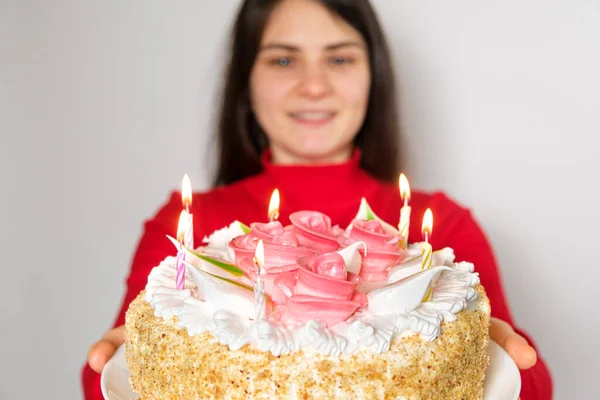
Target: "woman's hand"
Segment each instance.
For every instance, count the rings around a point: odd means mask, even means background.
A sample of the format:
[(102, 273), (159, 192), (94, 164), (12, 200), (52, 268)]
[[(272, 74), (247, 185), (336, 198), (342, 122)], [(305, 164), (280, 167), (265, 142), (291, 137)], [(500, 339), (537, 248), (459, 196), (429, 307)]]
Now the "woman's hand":
[(521, 371), (532, 367), (536, 364), (537, 358), (537, 354), (533, 347), (528, 344), (527, 340), (515, 332), (513, 328), (505, 321), (492, 317), (490, 322), (490, 337), (506, 351), (516, 364)]
[(118, 347), (124, 343), (125, 339), (125, 329), (124, 324), (118, 327), (108, 331), (101, 340), (93, 344), (88, 351), (88, 362), (91, 368), (97, 373), (101, 373), (104, 367), (113, 355)]

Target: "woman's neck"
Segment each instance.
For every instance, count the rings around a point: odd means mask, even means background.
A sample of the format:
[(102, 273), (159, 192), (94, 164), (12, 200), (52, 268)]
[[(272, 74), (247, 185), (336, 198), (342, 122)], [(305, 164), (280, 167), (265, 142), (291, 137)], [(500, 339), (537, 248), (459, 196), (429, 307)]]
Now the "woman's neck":
[(305, 209), (312, 210), (318, 210), (334, 213), (346, 202), (350, 202), (353, 213), (360, 203), (360, 194), (372, 180), (360, 167), (361, 152), (356, 148), (345, 162), (325, 164), (289, 164), (276, 164), (272, 162), (270, 150), (263, 153), (261, 160), (263, 167), (263, 178), (262, 183), (267, 186), (263, 189), (265, 198), (260, 200), (268, 205), (268, 197), (275, 188), (279, 188), (284, 213)]
[(278, 165), (324, 165), (339, 164), (347, 162), (352, 158), (354, 148), (350, 146), (338, 150), (329, 154), (319, 155), (303, 155), (290, 152), (276, 145), (270, 145), (270, 163)]

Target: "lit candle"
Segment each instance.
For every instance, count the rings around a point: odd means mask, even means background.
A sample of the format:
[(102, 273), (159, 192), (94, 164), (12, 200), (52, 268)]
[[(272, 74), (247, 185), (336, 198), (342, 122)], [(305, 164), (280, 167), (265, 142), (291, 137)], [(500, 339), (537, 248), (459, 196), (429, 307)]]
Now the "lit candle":
[(264, 289), (264, 285), (262, 276), (264, 275), (264, 248), (263, 241), (259, 240), (258, 244), (255, 251), (254, 262), (257, 267), (257, 278), (255, 282), (254, 289), (254, 297), (255, 319), (256, 321), (260, 320), (264, 320), (266, 317), (266, 310)]
[(278, 219), (279, 215), (280, 197), (278, 189), (275, 189), (272, 194), (269, 205), (268, 212), (268, 217), (270, 222), (272, 222)]
[[(430, 236), (432, 232), (433, 224), (433, 217), (431, 209), (428, 208), (425, 213), (423, 218), (422, 229), (422, 233), (424, 237), (425, 241), (421, 243), (422, 257), (422, 270), (426, 270), (432, 268), (432, 247), (428, 241)], [(423, 300), (425, 302), (430, 300), (432, 292), (432, 288), (430, 286)]]
[[(182, 246), (179, 246), (177, 255), (176, 276), (176, 288), (180, 290), (184, 289), (185, 283), (185, 251)], [(180, 244), (183, 244), (184, 240), (185, 233), (187, 229), (188, 219), (186, 210), (182, 210), (179, 220), (177, 231), (177, 239)]]
[(410, 191), (410, 187), (407, 179), (405, 175), (401, 173), (399, 180), (399, 186), (401, 199), (404, 201), (404, 204), (400, 211), (401, 212), (399, 224), (399, 232), (402, 238), (400, 242), (400, 247), (404, 249), (407, 247), (408, 243), (409, 231), (411, 208), (408, 204), (411, 195)]
[(194, 249), (193, 220), (193, 216), (190, 211), (190, 209), (192, 202), (192, 193), (191, 182), (189, 177), (186, 173), (183, 178), (182, 185), (182, 202), (185, 209), (185, 217), (187, 220), (185, 227), (183, 243), (186, 247), (190, 249)]

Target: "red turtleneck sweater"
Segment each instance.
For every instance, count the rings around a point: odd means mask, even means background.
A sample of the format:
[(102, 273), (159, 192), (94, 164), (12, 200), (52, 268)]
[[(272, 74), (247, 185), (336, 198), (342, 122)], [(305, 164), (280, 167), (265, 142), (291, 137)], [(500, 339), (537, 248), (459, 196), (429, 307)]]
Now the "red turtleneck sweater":
[[(397, 224), (402, 203), (397, 184), (385, 184), (373, 178), (359, 167), (360, 153), (356, 150), (352, 159), (342, 164), (319, 166), (287, 166), (271, 164), (266, 153), (262, 160), (263, 172), (224, 187), (220, 187), (205, 193), (194, 194), (193, 200), (194, 236), (195, 243), (200, 243), (205, 236), (237, 219), (247, 224), (267, 220), (267, 208), (273, 189), (278, 188), (281, 196), (280, 221), (285, 225), (289, 223), (289, 213), (300, 210), (317, 210), (331, 217), (332, 223), (344, 227), (348, 225), (358, 210), (361, 197), (365, 197), (376, 214), (393, 225)], [(454, 249), (457, 261), (472, 261), (491, 302), (493, 316), (514, 324), (506, 302), (493, 253), (486, 238), (468, 210), (461, 207), (441, 192), (430, 194), (416, 191), (411, 195), (412, 218), (409, 235), (413, 242), (421, 239), (420, 227), (422, 215), (427, 208), (431, 208), (434, 216), (434, 230), (430, 240), (434, 250), (448, 246)], [(173, 246), (164, 235), (175, 233), (182, 206), (180, 193), (173, 193), (168, 201), (153, 218), (145, 223), (143, 236), (136, 251), (127, 282), (127, 289), (123, 303), (114, 326), (124, 325), (125, 313), (129, 304), (145, 287), (150, 270), (168, 255), (173, 254)], [(533, 368), (521, 372), (522, 382), (521, 400), (552, 399), (552, 384), (548, 369), (538, 353), (538, 362)], [(86, 400), (101, 400), (100, 377), (87, 364), (82, 373), (83, 389)]]

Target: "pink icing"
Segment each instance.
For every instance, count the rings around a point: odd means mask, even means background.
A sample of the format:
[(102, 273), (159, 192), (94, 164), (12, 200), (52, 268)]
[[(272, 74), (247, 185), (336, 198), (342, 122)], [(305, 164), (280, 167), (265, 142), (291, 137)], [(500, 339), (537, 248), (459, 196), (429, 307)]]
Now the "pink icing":
[(271, 240), (273, 237), (285, 231), (282, 225), (279, 221), (273, 221), (266, 223), (261, 223), (257, 222), (250, 225), (251, 229), (250, 235), (262, 240), (265, 241)]
[[(263, 277), (265, 293), (270, 296), (272, 301), (277, 305), (286, 303), (287, 297), (277, 284), (276, 279), (286, 273), (298, 270), (297, 258), (318, 254), (310, 249), (297, 247), (283, 246), (264, 243), (265, 257), (265, 273)], [(257, 266), (254, 262), (254, 254), (251, 256), (241, 258), (237, 264), (244, 273), (251, 281), (255, 281), (258, 273)]]
[(360, 276), (366, 281), (379, 281), (386, 280), (389, 272), (390, 268), (398, 264), (404, 256), (405, 252), (399, 246), (400, 236), (386, 234), (380, 222), (376, 220), (369, 221), (357, 219), (353, 221), (350, 229), (338, 238), (339, 244), (344, 247), (359, 241), (366, 243), (367, 247), (366, 255), (364, 248), (359, 249), (363, 259), (360, 272)]
[(395, 236), (385, 233), (380, 222), (376, 220), (357, 220), (352, 221), (352, 227), (348, 236), (351, 243), (359, 241), (364, 241), (367, 245), (369, 250), (385, 250), (395, 252), (399, 251), (399, 246), (400, 236)]
[(334, 262), (326, 262), (317, 266), (317, 270), (312, 272), (314, 272), (321, 276), (325, 276), (341, 280), (346, 280), (347, 276), (346, 266), (342, 263)]
[[(299, 211), (290, 215), (291, 225), (283, 227), (280, 222), (253, 223), (249, 234), (234, 238), (229, 244), (235, 255), (236, 264), (244, 271), (244, 278), (254, 282), (257, 277), (257, 267), (254, 262), (254, 255), (259, 238), (263, 240), (265, 253), (265, 272), (262, 276), (265, 291), (275, 307), (270, 317), (291, 325), (302, 324), (311, 319), (315, 319), (329, 326), (346, 320), (368, 302), (366, 296), (356, 288), (363, 281), (386, 281), (390, 267), (399, 264), (405, 252), (398, 245), (400, 237), (386, 233), (379, 221), (354, 220), (349, 229), (345, 231), (336, 226), (332, 226), (330, 218), (323, 213), (312, 211)], [(359, 275), (348, 272), (343, 257), (334, 251), (359, 241), (366, 243), (366, 253), (364, 246), (358, 249), (363, 257)]]
[(251, 232), (245, 235), (239, 236), (233, 239), (228, 243), (228, 247), (233, 250), (235, 257), (235, 262), (239, 263), (241, 259), (253, 256), (259, 240), (263, 240), (263, 244), (265, 244), (265, 249), (267, 244), (290, 247), (298, 247), (299, 244), (295, 234), (291, 227), (284, 227), (277, 221), (266, 223), (255, 223), (251, 224)]
[(239, 264), (240, 260), (247, 257), (253, 257), (258, 243), (258, 239), (250, 234), (239, 236), (233, 239), (228, 243), (228, 247), (232, 249), (234, 253), (235, 257), (235, 263)]
[(330, 326), (347, 319), (362, 305), (367, 303), (366, 296), (357, 291), (357, 286), (361, 281), (360, 277), (346, 270), (343, 258), (338, 253), (328, 253), (323, 255), (302, 257), (297, 260), (298, 269), (287, 273), (278, 279), (277, 284), (280, 289), (289, 296), (286, 303), (286, 308), (282, 318), (285, 322), (302, 323), (310, 319), (316, 319)]
[[(280, 305), (285, 304), (287, 300), (287, 296), (285, 292), (277, 286), (276, 281), (278, 278), (286, 272), (291, 272), (297, 270), (297, 264), (293, 264), (283, 265), (276, 268), (276, 270), (268, 270), (261, 276), (264, 283), (263, 289), (275, 305)], [(258, 273), (258, 269), (252, 258), (246, 257), (240, 261), (239, 266), (244, 272), (253, 282), (256, 281)]]
[(322, 252), (327, 252), (336, 250), (340, 247), (338, 246), (336, 233), (339, 233), (339, 229), (332, 228), (330, 218), (326, 215), (322, 213), (314, 211), (299, 211), (291, 214), (289, 218), (292, 223), (299, 245), (306, 247)]
[(286, 230), (288, 231), (283, 231), (272, 238), (270, 242), (271, 244), (275, 244), (285, 246), (298, 247), (299, 245), (298, 241), (295, 234), (292, 230)]
[(265, 244), (265, 268), (269, 271), (283, 265), (296, 264), (297, 259), (301, 257), (318, 254), (318, 253), (310, 249), (298, 247), (282, 246), (270, 244)]

